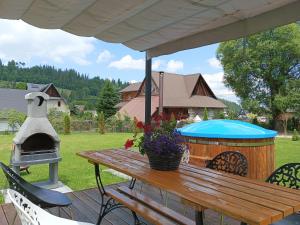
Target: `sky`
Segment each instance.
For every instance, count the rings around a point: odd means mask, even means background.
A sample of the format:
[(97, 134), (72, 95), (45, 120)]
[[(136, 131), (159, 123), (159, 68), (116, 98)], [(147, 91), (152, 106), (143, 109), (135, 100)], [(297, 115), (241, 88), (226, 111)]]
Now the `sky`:
[[(36, 28), (20, 20), (17, 21), (0, 19), (0, 59), (5, 63), (13, 59), (17, 61), (24, 62), (27, 66), (42, 65), (46, 64), (55, 66), (57, 68), (68, 69), (72, 68), (91, 77), (98, 76), (109, 79), (119, 79), (123, 81), (135, 82), (143, 80), (145, 64), (145, 53), (132, 50), (120, 44), (107, 43), (91, 37), (81, 37), (59, 30), (51, 30)], [(223, 85), (223, 77), (224, 73), (221, 64), (216, 58), (216, 52), (218, 44), (211, 45), (184, 51), (164, 56), (157, 57), (152, 60), (152, 70), (170, 72), (181, 74), (201, 73), (211, 88), (218, 97), (237, 102), (238, 100), (233, 91)]]

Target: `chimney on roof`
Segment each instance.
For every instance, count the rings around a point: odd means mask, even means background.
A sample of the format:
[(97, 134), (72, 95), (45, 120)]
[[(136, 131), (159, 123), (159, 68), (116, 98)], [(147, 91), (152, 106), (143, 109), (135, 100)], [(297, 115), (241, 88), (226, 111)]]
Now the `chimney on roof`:
[(159, 73), (159, 114), (162, 114), (163, 112), (163, 87), (164, 73), (165, 72), (161, 71)]

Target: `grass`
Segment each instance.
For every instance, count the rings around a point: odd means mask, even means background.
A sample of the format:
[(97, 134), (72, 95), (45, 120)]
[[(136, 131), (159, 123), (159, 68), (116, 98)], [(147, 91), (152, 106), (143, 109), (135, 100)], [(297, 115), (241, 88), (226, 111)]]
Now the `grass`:
[(297, 162), (299, 163), (300, 161), (300, 141), (291, 141), (291, 138), (276, 138), (275, 145), (276, 153), (275, 157), (276, 163), (276, 167), (278, 167), (284, 164), (288, 163)]
[[(119, 147), (123, 146), (124, 142), (133, 134), (123, 133), (102, 135), (95, 133), (75, 133), (77, 134), (65, 135), (60, 135), (61, 141), (61, 149), (60, 153), (62, 157), (62, 160), (59, 164), (59, 179), (73, 190), (79, 190), (96, 186), (93, 168), (93, 166), (84, 159), (76, 155), (77, 152), (88, 150), (95, 150)], [(22, 173), (23, 178), (30, 182), (36, 182), (48, 179), (48, 165), (36, 165), (34, 166), (30, 166), (30, 174)], [(13, 137), (12, 135), (0, 135), (0, 161), (9, 164), (11, 144)], [(108, 173), (104, 173), (103, 178), (104, 184), (109, 184), (121, 181), (121, 179)], [(4, 188), (7, 185), (6, 180), (2, 172), (0, 172), (0, 189)]]
[[(131, 134), (122, 133), (108, 134), (102, 135), (95, 133), (75, 133), (77, 134), (65, 135), (61, 135), (61, 152), (62, 160), (59, 165), (59, 179), (64, 183), (74, 190), (79, 190), (94, 187), (96, 186), (94, 175), (93, 166), (87, 162), (87, 160), (83, 159), (76, 155), (76, 152), (87, 150), (97, 150), (117, 147), (121, 147), (128, 138), (132, 136)], [(300, 162), (300, 141), (295, 142), (290, 139), (284, 138), (276, 138), (276, 167), (291, 162)], [(48, 165), (38, 165), (36, 166), (31, 166), (30, 169), (31, 174), (27, 175), (26, 172), (22, 174), (25, 179), (30, 182), (35, 182), (45, 180), (48, 178)], [(0, 135), (0, 160), (8, 164), (9, 162), (11, 145), (13, 137), (12, 135)], [(104, 172), (103, 180), (105, 185), (121, 181), (121, 179), (110, 174)], [(3, 174), (0, 171), (0, 189), (6, 187), (6, 180)], [(0, 195), (0, 203), (3, 202)]]

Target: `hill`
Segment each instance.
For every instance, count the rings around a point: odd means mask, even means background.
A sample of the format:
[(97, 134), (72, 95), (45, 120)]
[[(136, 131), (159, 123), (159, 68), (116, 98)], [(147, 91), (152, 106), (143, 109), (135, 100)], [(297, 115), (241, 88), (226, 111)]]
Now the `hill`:
[[(73, 69), (66, 69), (64, 70), (55, 68), (55, 67), (47, 65), (43, 65), (31, 67), (26, 67), (24, 63), (20, 62), (17, 62), (13, 60), (8, 62), (6, 66), (0, 59), (0, 87), (4, 87), (24, 89), (26, 88), (26, 83), (35, 83), (42, 84), (53, 83), (60, 90), (62, 95), (72, 104), (81, 104), (85, 105), (89, 109), (95, 109), (95, 102), (100, 91), (105, 81), (105, 79), (98, 77), (89, 78), (87, 74), (81, 74)], [(123, 82), (119, 79), (110, 81), (118, 91), (128, 85), (128, 82)]]
[(223, 99), (220, 98), (219, 100), (223, 102), (227, 107), (228, 111), (232, 111), (238, 113), (242, 110), (240, 109), (242, 109), (240, 105), (234, 102)]

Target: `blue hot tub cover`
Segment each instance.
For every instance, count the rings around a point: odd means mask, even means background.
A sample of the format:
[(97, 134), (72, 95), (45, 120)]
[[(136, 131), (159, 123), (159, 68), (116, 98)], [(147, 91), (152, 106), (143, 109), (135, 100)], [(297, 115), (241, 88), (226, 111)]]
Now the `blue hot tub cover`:
[(250, 123), (237, 120), (208, 120), (194, 123), (178, 129), (182, 136), (199, 137), (208, 138), (243, 139), (253, 139), (272, 138), (278, 135), (276, 131), (266, 129), (256, 125)]

